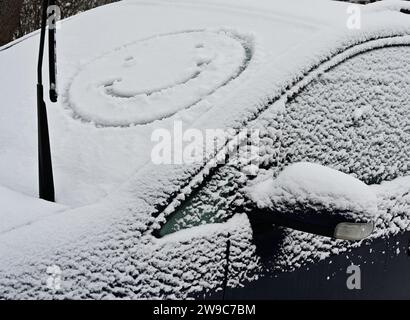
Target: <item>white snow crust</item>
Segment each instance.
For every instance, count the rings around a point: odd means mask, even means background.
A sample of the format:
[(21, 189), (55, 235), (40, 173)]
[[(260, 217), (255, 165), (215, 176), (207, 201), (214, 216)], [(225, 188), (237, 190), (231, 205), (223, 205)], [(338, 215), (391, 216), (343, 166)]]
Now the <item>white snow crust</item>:
[[(375, 195), (367, 185), (359, 180), (342, 172), (313, 163), (299, 162), (290, 165), (281, 172), (275, 180), (271, 177), (248, 188), (248, 194), (251, 200), (260, 208), (271, 208), (279, 211), (284, 210), (292, 210), (297, 211), (300, 205), (303, 208), (311, 207), (329, 212), (347, 212), (359, 218), (361, 215), (373, 217), (377, 210), (377, 199)], [(303, 210), (298, 213), (303, 214)]]
[[(346, 4), (328, 1), (303, 4), (299, 1), (238, 0), (208, 1), (148, 1), (128, 0), (95, 9), (64, 21), (58, 36), (59, 84), (61, 96), (57, 105), (47, 102), (58, 205), (45, 204), (37, 199), (37, 165), (35, 93), (38, 32), (13, 43), (0, 53), (2, 111), (0, 115), (0, 205), (7, 208), (0, 215), (0, 298), (185, 298), (221, 289), (226, 263), (226, 240), (232, 241), (228, 285), (235, 287), (257, 278), (261, 269), (291, 269), (350, 249), (357, 245), (289, 230), (283, 240), (281, 255), (272, 266), (261, 265), (255, 252), (250, 224), (245, 214), (235, 214), (220, 207), (239, 205), (243, 201), (240, 190), (248, 182), (240, 166), (217, 170), (217, 178), (207, 182), (178, 228), (186, 229), (201, 221), (199, 204), (225, 190), (217, 201), (207, 201), (209, 212), (218, 212), (211, 224), (180, 231), (158, 240), (152, 234), (162, 220), (176, 209), (217, 167), (215, 159), (203, 164), (158, 166), (150, 163), (151, 135), (156, 128), (171, 129), (175, 120), (181, 120), (186, 128), (217, 129), (252, 127), (260, 129), (264, 143), (260, 156), (262, 173), (270, 171), (276, 177), (285, 167), (296, 162), (314, 162), (345, 173), (366, 183), (377, 196), (377, 222), (374, 237), (385, 237), (410, 229), (409, 208), (409, 132), (408, 91), (410, 28), (408, 16), (393, 10), (371, 10), (363, 13), (363, 29), (355, 31), (346, 29)], [(62, 269), (62, 290), (56, 291), (47, 288), (47, 268), (55, 265)], [(353, 117), (355, 110), (369, 105), (373, 111)], [(177, 54), (182, 59), (175, 62), (157, 47)], [(137, 64), (151, 55), (158, 63)], [(212, 62), (201, 67), (197, 63), (210, 57)], [(248, 49), (253, 54), (244, 67)], [(128, 111), (118, 110), (119, 100)], [(378, 48), (368, 56), (360, 54)], [(89, 91), (78, 84), (87, 83)], [(340, 104), (329, 103), (339, 98)], [(214, 52), (217, 45), (224, 50)], [(221, 179), (230, 182), (223, 186)]]

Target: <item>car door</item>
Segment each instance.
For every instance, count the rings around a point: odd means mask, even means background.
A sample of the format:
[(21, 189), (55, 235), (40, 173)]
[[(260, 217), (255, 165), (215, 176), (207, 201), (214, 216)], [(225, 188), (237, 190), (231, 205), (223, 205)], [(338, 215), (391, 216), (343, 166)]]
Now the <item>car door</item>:
[[(226, 298), (231, 299), (256, 298), (260, 299), (319, 298), (325, 299), (392, 298), (410, 298), (409, 254), (410, 182), (409, 176), (410, 146), (410, 48), (405, 46), (380, 48), (357, 55), (336, 66), (322, 75), (295, 96), (286, 101), (284, 114), (276, 118), (267, 114), (259, 126), (281, 131), (280, 154), (283, 159), (278, 166), (277, 159), (267, 157), (267, 166), (282, 167), (289, 163), (303, 161), (318, 162), (354, 176), (372, 187), (378, 198), (379, 215), (374, 233), (369, 239), (357, 243), (331, 239), (267, 225), (254, 217), (249, 213), (258, 254), (263, 267), (259, 279), (240, 288), (227, 289)], [(274, 168), (274, 175), (281, 169)]]

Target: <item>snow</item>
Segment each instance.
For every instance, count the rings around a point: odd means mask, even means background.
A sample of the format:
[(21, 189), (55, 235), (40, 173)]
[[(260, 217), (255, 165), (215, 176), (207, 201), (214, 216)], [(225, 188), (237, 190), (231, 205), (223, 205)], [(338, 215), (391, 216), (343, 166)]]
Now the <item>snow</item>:
[(1, 206), (0, 213), (0, 234), (5, 233), (11, 230), (31, 223), (45, 217), (62, 212), (69, 209), (68, 207), (61, 205), (26, 196), (20, 193), (11, 190), (0, 185), (0, 202)]
[[(407, 132), (401, 129), (407, 127), (409, 122), (407, 108), (410, 98), (408, 90), (408, 69), (410, 58), (408, 49), (402, 46), (385, 48), (362, 54), (356, 54), (364, 50), (359, 46), (350, 53), (354, 56), (345, 63), (337, 57), (332, 60), (330, 70), (315, 79), (306, 88), (296, 86), (295, 91), (300, 95), (295, 99), (283, 97), (251, 124), (251, 128), (260, 130), (262, 143), (260, 153), (261, 174), (253, 180), (255, 184), (266, 180), (266, 175), (272, 178), (272, 169), (275, 177), (292, 162), (309, 161), (325, 164), (364, 181), (374, 189), (384, 180), (395, 180), (387, 184), (386, 191), (404, 179), (403, 185), (404, 189), (385, 204), (382, 197), (377, 196), (377, 229), (372, 238), (394, 235), (401, 230), (407, 230), (410, 221), (403, 212), (408, 211), (408, 204), (396, 201), (406, 194), (405, 187), (407, 179), (399, 177), (409, 175), (408, 158), (410, 153)], [(184, 209), (185, 217), (176, 223), (176, 230), (199, 224), (204, 220), (203, 212), (212, 212), (211, 221), (222, 221), (230, 216), (237, 202), (240, 209), (244, 201), (241, 194), (234, 191), (240, 190), (244, 183), (240, 168), (229, 166), (216, 171), (214, 179), (206, 184)], [(277, 258), (275, 268), (296, 268), (303, 264), (346, 251), (354, 245), (349, 243), (320, 238), (316, 236), (293, 231), (283, 239), (283, 255)], [(351, 116), (358, 104), (365, 107), (371, 103), (373, 111), (356, 123)], [(222, 188), (217, 188), (221, 181), (230, 181)], [(377, 41), (382, 45), (395, 43), (393, 42)], [(365, 47), (374, 48), (375, 44), (369, 42)], [(264, 174), (264, 167), (273, 168)], [(328, 103), (342, 99), (343, 103)], [(332, 90), (326, 90), (325, 85), (330, 85)], [(394, 216), (388, 214), (392, 209)], [(346, 82), (347, 78), (355, 81)]]
[(162, 119), (171, 115), (182, 109), (189, 108), (240, 75), (247, 66), (252, 56), (253, 45), (245, 36), (222, 30), (205, 30), (201, 31), (189, 31), (156, 36), (127, 45), (92, 61), (83, 67), (74, 78), (68, 90), (67, 104), (72, 108), (76, 114), (84, 120), (107, 126), (121, 126), (133, 124), (142, 124)]
[(366, 11), (371, 11), (373, 12), (390, 10), (393, 11), (399, 11), (403, 9), (405, 9), (410, 10), (410, 5), (409, 3), (405, 1), (395, 0), (383, 0), (385, 1), (372, 3), (367, 6), (366, 7)]
[[(408, 88), (410, 84), (408, 76), (410, 56), (407, 48), (398, 46), (376, 50), (362, 55), (356, 55), (346, 63), (339, 63), (327, 73), (323, 73), (304, 90), (298, 91), (299, 95), (287, 103), (287, 113), (280, 115), (279, 119), (272, 120), (272, 113), (268, 111), (259, 120), (258, 127), (271, 127), (282, 130), (280, 141), (274, 132), (266, 132), (266, 138), (262, 137), (263, 142), (269, 138), (275, 142), (269, 152), (261, 155), (265, 167), (275, 163), (275, 177), (279, 174), (289, 161), (294, 162), (305, 161), (321, 163), (348, 174), (366, 183), (377, 197), (377, 218), (374, 232), (370, 238), (390, 237), (401, 231), (409, 230), (409, 204), (408, 193), (410, 184), (408, 160), (410, 155), (408, 131), (402, 129), (408, 127), (409, 121), (408, 107), (410, 99)], [(293, 269), (310, 262), (344, 252), (363, 243), (353, 244), (343, 241), (326, 239), (296, 231), (290, 231), (284, 238), (281, 256), (284, 260), (266, 268), (281, 269)], [(351, 116), (359, 105), (366, 109), (371, 105), (373, 109), (356, 123)], [(340, 100), (340, 103), (328, 103)], [(331, 85), (326, 90), (324, 85)]]
[[(153, 165), (150, 160), (152, 131), (158, 128), (171, 129), (175, 120), (182, 120), (184, 128), (219, 129), (251, 127), (260, 129), (264, 144), (259, 175), (270, 169), (275, 177), (289, 164), (302, 161), (319, 163), (350, 175), (368, 184), (377, 196), (378, 218), (374, 237), (387, 236), (410, 228), (408, 216), (409, 149), (407, 101), (408, 52), (403, 46), (409, 45), (410, 23), (406, 15), (392, 11), (364, 12), (363, 30), (353, 31), (345, 29), (347, 4), (325, 1), (304, 5), (297, 1), (272, 2), (267, 0), (179, 1), (141, 1), (129, 0), (102, 7), (64, 21), (58, 35), (59, 82), (62, 96), (57, 104), (48, 104), (48, 109), (55, 176), (57, 201), (71, 209), (38, 202), (39, 216), (29, 215), (0, 225), (5, 232), (0, 233), (0, 298), (185, 298), (220, 288), (225, 270), (227, 240), (231, 240), (229, 286), (239, 286), (256, 278), (260, 268), (292, 268), (348, 250), (351, 244), (289, 230), (282, 242), (282, 253), (272, 266), (261, 266), (252, 241), (252, 230), (245, 214), (233, 215), (229, 208), (243, 201), (240, 191), (248, 181), (239, 165), (218, 168), (215, 159), (200, 164), (182, 165)], [(37, 207), (37, 165), (35, 106), (36, 55), (38, 42), (38, 32), (0, 52), (0, 68), (7, 77), (0, 79), (2, 110), (0, 114), (0, 185), (28, 197), (20, 201)], [(161, 222), (198, 188), (202, 188), (192, 203), (192, 216), (185, 215), (174, 231), (194, 226), (202, 220), (200, 204), (208, 204), (210, 214), (219, 213), (206, 225), (180, 231), (159, 240), (151, 235)], [(195, 63), (208, 55), (197, 55), (197, 41), (211, 49), (218, 42), (225, 48), (213, 61), (216, 69), (205, 69), (201, 77), (189, 81), (203, 81), (205, 87), (198, 91), (181, 83), (196, 71)], [(122, 82), (114, 81), (108, 91), (120, 95), (147, 95), (148, 100), (107, 96), (106, 91), (97, 92), (94, 81), (107, 81), (106, 75), (121, 70)], [(152, 54), (159, 47), (179, 53), (185, 58), (173, 64), (168, 56), (157, 53), (158, 64), (149, 62), (139, 66), (138, 61)], [(47, 289), (47, 269), (50, 265), (61, 268), (61, 291), (54, 292)], [(371, 105), (373, 111), (354, 123), (352, 115), (358, 107), (355, 101), (360, 101), (360, 107)], [(235, 74), (243, 65), (244, 43), (253, 55), (240, 75)], [(145, 83), (138, 77), (128, 78), (140, 71), (146, 76), (153, 70), (164, 77), (150, 77)], [(109, 101), (122, 99), (129, 110), (130, 118)], [(11, 212), (24, 212), (24, 205), (14, 201), (6, 207)], [(142, 102), (159, 107), (151, 112), (136, 112)], [(387, 45), (391, 48), (376, 51), (364, 60), (361, 53)], [(224, 187), (225, 193), (219, 193), (218, 185), (223, 178), (231, 183)], [(80, 79), (91, 85), (89, 92), (77, 86)], [(337, 97), (343, 97), (343, 103), (336, 105), (330, 102)], [(150, 100), (155, 94), (166, 106)], [(217, 156), (222, 157), (230, 150), (225, 147)], [(176, 48), (170, 42), (171, 38), (183, 46)], [(82, 104), (81, 98), (90, 99), (91, 104)], [(332, 90), (324, 90), (323, 84), (332, 86)], [(185, 91), (184, 104), (178, 100)], [(221, 67), (221, 61), (227, 62), (226, 69)], [(342, 64), (351, 57), (352, 64)]]
[(330, 214), (335, 213), (346, 212), (355, 219), (360, 220), (362, 217), (373, 218), (377, 210), (377, 200), (375, 195), (369, 187), (361, 181), (341, 172), (318, 164), (303, 162), (299, 162), (290, 165), (283, 170), (276, 179), (270, 177), (266, 180), (248, 188), (248, 195), (258, 208), (269, 208), (285, 212), (294, 211), (299, 214), (303, 214), (303, 208), (313, 208), (319, 210), (325, 210)]

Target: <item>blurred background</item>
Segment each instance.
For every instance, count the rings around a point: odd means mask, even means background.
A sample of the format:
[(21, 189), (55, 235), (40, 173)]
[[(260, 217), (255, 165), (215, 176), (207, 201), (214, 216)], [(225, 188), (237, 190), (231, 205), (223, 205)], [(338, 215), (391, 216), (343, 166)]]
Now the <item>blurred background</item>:
[[(41, 0), (0, 0), (0, 46), (24, 35), (40, 28), (40, 16)], [(55, 2), (61, 7), (62, 19), (90, 9), (102, 5), (114, 2), (119, 0), (76, 0), (72, 1), (68, 0), (58, 0)], [(365, 3), (374, 2), (377, 0), (341, 0), (344, 1), (358, 3)]]
[[(41, 12), (41, 4), (42, 0), (0, 0), (0, 46), (24, 35), (40, 28)], [(98, 6), (114, 2), (119, 0), (57, 0), (56, 3), (60, 6), (61, 10), (62, 18), (65, 18)]]

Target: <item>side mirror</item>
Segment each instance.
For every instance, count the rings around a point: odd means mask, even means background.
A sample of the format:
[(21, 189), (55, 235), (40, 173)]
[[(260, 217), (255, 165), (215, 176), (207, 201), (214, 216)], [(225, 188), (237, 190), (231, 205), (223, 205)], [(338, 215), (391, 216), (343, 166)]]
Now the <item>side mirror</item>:
[(249, 214), (251, 218), (265, 223), (269, 223), (315, 234), (345, 240), (361, 240), (367, 237), (373, 232), (377, 209), (377, 198), (368, 185), (351, 176), (330, 168), (311, 163), (302, 162), (293, 164), (283, 170), (275, 180), (271, 175), (256, 178), (255, 185), (246, 188), (245, 192), (251, 203)]

